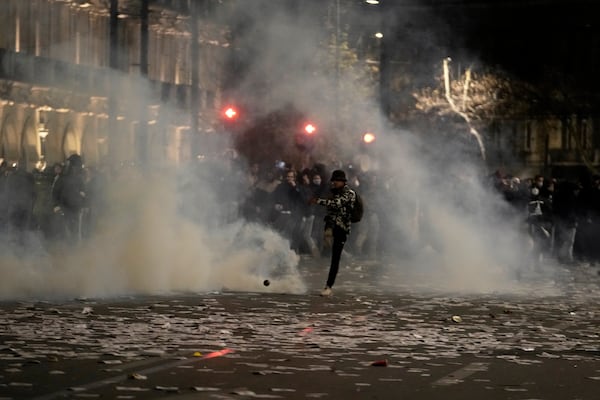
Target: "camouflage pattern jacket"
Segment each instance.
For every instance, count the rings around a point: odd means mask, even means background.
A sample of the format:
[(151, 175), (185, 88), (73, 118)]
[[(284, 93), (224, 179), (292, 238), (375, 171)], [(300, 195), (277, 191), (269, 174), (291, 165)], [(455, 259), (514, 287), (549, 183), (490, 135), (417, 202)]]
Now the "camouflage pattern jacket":
[(317, 204), (326, 206), (327, 210), (327, 214), (325, 217), (325, 222), (326, 226), (336, 225), (345, 231), (346, 233), (350, 233), (351, 221), (351, 211), (356, 200), (356, 194), (347, 184), (339, 190), (333, 193), (333, 197), (325, 199), (321, 198), (317, 198)]

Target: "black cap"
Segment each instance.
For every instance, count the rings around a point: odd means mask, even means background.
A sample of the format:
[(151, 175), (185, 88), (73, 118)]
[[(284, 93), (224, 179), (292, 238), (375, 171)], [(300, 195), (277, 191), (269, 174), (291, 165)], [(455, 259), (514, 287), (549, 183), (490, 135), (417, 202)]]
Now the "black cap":
[(344, 171), (340, 170), (333, 171), (330, 181), (342, 181), (346, 182), (347, 181), (346, 176)]

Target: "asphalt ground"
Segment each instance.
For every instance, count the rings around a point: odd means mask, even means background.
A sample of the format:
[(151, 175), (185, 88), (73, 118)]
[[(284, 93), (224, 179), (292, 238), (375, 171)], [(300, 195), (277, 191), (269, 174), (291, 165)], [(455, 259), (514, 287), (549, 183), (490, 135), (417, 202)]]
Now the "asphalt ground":
[(59, 302), (22, 301), (0, 303), (0, 399), (102, 398), (107, 399), (224, 399), (257, 398), (308, 399), (600, 399), (600, 299), (597, 273), (586, 268), (564, 272), (571, 276), (568, 287), (557, 295), (491, 293), (474, 295), (416, 291), (410, 287), (398, 287), (393, 290), (381, 290), (364, 279), (383, 265), (354, 260), (342, 269), (332, 298), (319, 297), (318, 290), (328, 271), (318, 262), (304, 260), (299, 267), (310, 288), (308, 294), (296, 295), (273, 292), (255, 293), (218, 292), (109, 299), (81, 299)]

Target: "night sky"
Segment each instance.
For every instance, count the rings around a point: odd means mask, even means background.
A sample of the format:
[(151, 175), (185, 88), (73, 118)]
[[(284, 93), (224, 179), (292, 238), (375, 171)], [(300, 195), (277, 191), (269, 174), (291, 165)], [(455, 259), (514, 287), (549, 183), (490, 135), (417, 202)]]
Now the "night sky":
[(412, 1), (390, 2), (387, 6), (391, 11), (384, 19), (390, 27), (390, 34), (397, 41), (408, 45), (390, 45), (392, 59), (407, 57), (407, 49), (417, 54), (418, 62), (426, 64), (433, 59), (451, 55), (461, 57), (467, 62), (475, 60), (487, 65), (498, 66), (530, 81), (542, 77), (545, 70), (551, 69), (560, 74), (571, 77), (582, 88), (600, 88), (600, 80), (596, 72), (600, 67), (600, 28), (591, 1), (526, 1)]

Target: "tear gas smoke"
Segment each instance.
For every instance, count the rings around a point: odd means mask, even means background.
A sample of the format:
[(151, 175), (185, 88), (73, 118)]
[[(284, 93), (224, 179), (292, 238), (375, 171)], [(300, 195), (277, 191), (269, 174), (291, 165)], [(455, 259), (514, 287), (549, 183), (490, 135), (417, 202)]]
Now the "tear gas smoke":
[[(243, 44), (254, 56), (250, 61), (241, 87), (249, 90), (265, 80), (265, 70), (270, 78), (268, 96), (252, 98), (266, 110), (291, 102), (317, 120), (337, 122), (320, 135), (327, 135), (329, 146), (321, 162), (338, 166), (342, 163), (351, 163), (363, 171), (377, 175), (378, 187), (373, 198), (366, 198), (368, 206), (377, 207), (384, 224), (379, 235), (389, 263), (397, 273), (397, 279), (432, 288), (480, 293), (497, 291), (511, 292), (523, 289), (516, 277), (531, 268), (530, 244), (524, 223), (526, 212), (513, 210), (483, 179), (489, 171), (471, 155), (478, 152), (476, 143), (466, 149), (464, 140), (448, 140), (436, 132), (427, 132), (421, 135), (397, 129), (387, 124), (379, 106), (365, 89), (365, 81), (356, 66), (341, 68), (339, 79), (335, 79), (332, 68), (322, 68), (319, 73), (314, 73), (316, 48), (326, 43), (333, 30), (317, 29), (310, 20), (327, 13), (328, 5), (307, 5), (289, 14), (275, 11), (271, 22), (266, 24), (263, 9), (245, 9), (244, 19), (246, 26), (261, 29), (244, 31)], [(365, 131), (362, 126), (377, 131), (377, 141), (371, 144), (372, 154), (363, 154), (358, 145)], [(426, 76), (414, 77), (415, 82), (431, 82), (436, 71), (431, 69)], [(550, 265), (536, 279), (554, 278)], [(433, 48), (431, 43), (414, 43), (415, 47)], [(440, 63), (441, 59), (421, 60), (423, 64)], [(431, 41), (434, 35), (427, 35), (423, 40)], [(410, 40), (416, 40), (423, 35), (416, 35)], [(289, 43), (296, 43), (290, 52)], [(470, 136), (465, 125), (465, 137)]]
[[(267, 228), (239, 220), (225, 223), (223, 199), (214, 195), (217, 191), (216, 182), (199, 182), (199, 191), (180, 191), (176, 186), (184, 177), (175, 178), (163, 170), (160, 174), (143, 177), (138, 174), (123, 174), (106, 189), (109, 209), (98, 223), (96, 233), (80, 245), (68, 244), (47, 253), (40, 246), (34, 255), (30, 249), (38, 244), (30, 239), (25, 249), (15, 246), (4, 248), (0, 268), (3, 278), (0, 284), (0, 298), (5, 299), (26, 298), (106, 297), (130, 294), (165, 294), (175, 292), (194, 292), (226, 289), (245, 291), (262, 291), (261, 278), (268, 275), (277, 282), (277, 291), (301, 293), (306, 289), (295, 268), (299, 258), (289, 248), (289, 242)], [(188, 210), (191, 206), (199, 209), (194, 215)]]
[[(529, 264), (518, 223), (506, 216), (508, 207), (477, 179), (482, 169), (464, 159), (462, 149), (437, 144), (434, 132), (426, 139), (385, 126), (377, 103), (361, 95), (364, 91), (355, 73), (342, 72), (337, 87), (333, 82), (331, 68), (316, 69), (315, 53), (327, 35), (311, 18), (324, 12), (322, 4), (311, 10), (308, 3), (293, 15), (278, 11), (264, 12), (265, 7), (246, 7), (243, 21), (248, 27), (239, 46), (253, 55), (239, 88), (249, 93), (269, 79), (269, 93), (256, 93), (252, 100), (263, 110), (273, 110), (290, 102), (317, 120), (330, 120), (338, 111), (332, 101), (334, 91), (345, 101), (339, 123), (355, 117), (352, 121), (372, 121), (371, 129), (377, 133), (376, 156), (355, 164), (378, 175), (379, 185), (374, 197), (366, 200), (368, 206), (376, 207), (386, 221), (379, 236), (387, 254), (386, 261), (398, 275), (393, 278), (427, 287), (470, 292), (513, 291), (515, 271)], [(306, 288), (297, 270), (298, 256), (290, 249), (289, 242), (268, 228), (239, 219), (232, 211), (245, 196), (244, 187), (237, 179), (246, 169), (243, 163), (221, 158), (174, 169), (161, 165), (149, 171), (124, 170), (105, 187), (108, 209), (97, 225), (95, 234), (81, 245), (46, 252), (34, 236), (26, 240), (26, 246), (3, 243), (0, 267), (0, 295), (1, 299), (88, 297), (218, 290), (224, 288), (243, 291), (271, 290), (260, 284), (267, 276), (279, 292), (303, 293)], [(347, 123), (344, 129), (321, 129), (319, 134), (328, 136), (328, 157), (321, 162), (357, 161), (357, 146), (364, 131), (351, 134)], [(378, 272), (373, 271), (372, 280), (379, 281)], [(139, 104), (133, 96), (127, 104)]]

